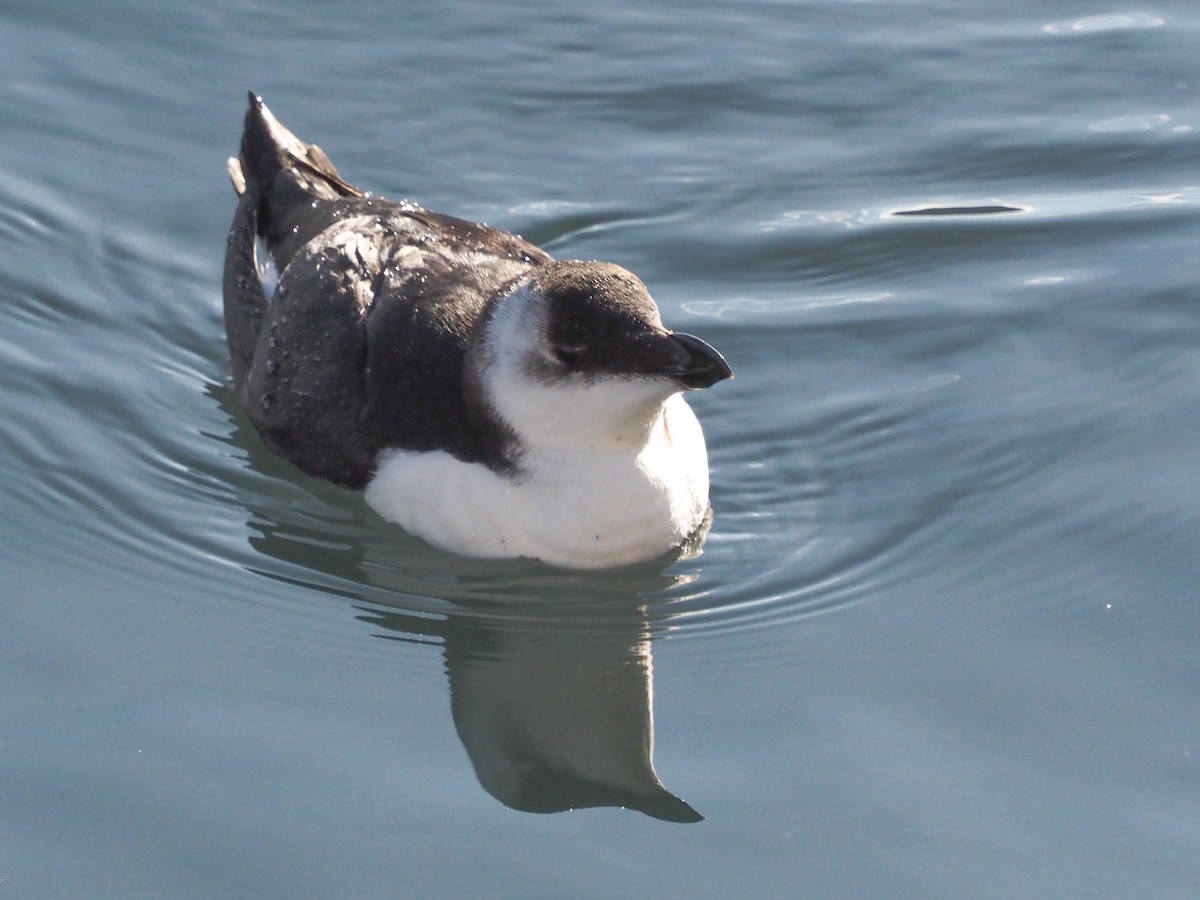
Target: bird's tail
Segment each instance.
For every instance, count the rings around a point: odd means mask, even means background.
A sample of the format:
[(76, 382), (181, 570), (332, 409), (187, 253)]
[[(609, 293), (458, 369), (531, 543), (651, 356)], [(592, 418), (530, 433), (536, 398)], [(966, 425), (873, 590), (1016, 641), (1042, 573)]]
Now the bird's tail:
[(251, 195), (256, 206), (258, 234), (265, 237), (274, 254), (277, 243), (285, 239), (297, 219), (312, 209), (313, 201), (363, 196), (362, 192), (343, 180), (325, 153), (316, 145), (303, 142), (275, 118), (260, 97), (250, 92), (249, 105), (244, 120), (239, 156), (228, 160), (227, 169), (236, 192), (241, 196)]
[(263, 236), (272, 252), (278, 255), (280, 241), (286, 237), (299, 216), (311, 211), (313, 201), (362, 196), (362, 192), (345, 182), (320, 147), (302, 142), (273, 116), (260, 97), (250, 92), (238, 157), (227, 160), (227, 170), (239, 199), (229, 235), (225, 259), (223, 293), (227, 337), (235, 383), (240, 388), (251, 363), (269, 305), (257, 263), (257, 236)]
[(275, 118), (260, 97), (250, 92), (248, 110), (245, 115), (239, 157), (228, 159), (227, 167), (236, 192), (241, 195), (247, 191), (262, 194), (277, 188), (276, 182), (281, 176), (309, 195), (311, 199), (336, 199), (341, 197), (362, 196), (362, 192), (342, 179), (327, 155), (318, 146), (301, 141)]

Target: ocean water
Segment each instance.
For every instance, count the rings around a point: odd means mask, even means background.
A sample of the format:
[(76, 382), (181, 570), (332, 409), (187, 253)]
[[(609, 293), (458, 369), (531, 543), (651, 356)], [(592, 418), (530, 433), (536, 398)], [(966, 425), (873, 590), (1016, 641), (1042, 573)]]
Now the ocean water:
[[(9, 1), (0, 13), (0, 415), (0, 897), (702, 897), (1189, 898), (1200, 895), (1200, 13), (1195, 3), (871, 2), (396, 4), (64, 2)], [(612, 259), (645, 279), (671, 327), (701, 335), (725, 352), (737, 378), (691, 398), (709, 438), (715, 522), (701, 556), (586, 576), (525, 562), (479, 562), (434, 550), (381, 521), (358, 496), (303, 476), (266, 450), (232, 398), (220, 311), (220, 268), (233, 201), (223, 162), (235, 149), (248, 89), (364, 189), (517, 231), (561, 257)]]

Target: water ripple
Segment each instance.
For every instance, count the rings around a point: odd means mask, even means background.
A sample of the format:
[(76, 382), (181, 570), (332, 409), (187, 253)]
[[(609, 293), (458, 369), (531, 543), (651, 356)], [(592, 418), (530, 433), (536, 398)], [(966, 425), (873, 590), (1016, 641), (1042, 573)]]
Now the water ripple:
[[(702, 556), (606, 573), (569, 573), (527, 561), (474, 561), (438, 551), (378, 519), (358, 495), (303, 476), (266, 450), (230, 397), (211, 258), (181, 255), (152, 236), (131, 230), (104, 231), (51, 197), (29, 199), (0, 178), (0, 229), (19, 244), (48, 244), (69, 271), (70, 290), (59, 276), (17, 267), (5, 274), (0, 387), (18, 398), (0, 440), (10, 467), (39, 476), (9, 480), (14, 515), (37, 509), (25, 542), (81, 566), (117, 553), (194, 573), (218, 591), (232, 591), (247, 571), (276, 584), (432, 621), (465, 616), (515, 628), (572, 603), (571, 628), (627, 622), (631, 602), (644, 609), (651, 632), (676, 639), (752, 629), (763, 641), (774, 630), (867, 601), (885, 603), (937, 565), (965, 520), (986, 516), (997, 496), (1032, 481), (1080, 438), (1081, 423), (1064, 422), (1058, 434), (1026, 432), (1013, 400), (988, 394), (987, 381), (971, 370), (973, 352), (1039, 321), (1041, 296), (1027, 298), (1029, 308), (913, 306), (911, 296), (848, 283), (843, 289), (686, 301), (683, 312), (711, 319), (708, 335), (731, 356), (739, 379), (695, 400), (710, 436), (716, 520)], [(984, 246), (996, 224), (1022, 229), (1036, 219), (1197, 205), (1200, 189), (1041, 198), (1019, 216), (962, 213), (970, 204), (913, 205), (903, 218), (882, 210), (865, 216), (879, 258), (909, 260), (928, 229), (967, 230)], [(843, 367), (891, 351), (898, 376), (874, 386), (840, 376)], [(1024, 407), (1050, 415), (1057, 401), (1053, 386), (1032, 385), (1020, 399)], [(27, 348), (46, 345), (49, 333), (70, 343), (71, 362), (40, 358)], [(592, 225), (569, 212), (547, 225), (565, 236)], [(1041, 275), (1016, 282), (1042, 294), (1062, 277)], [(283, 600), (266, 590), (245, 603), (258, 611)], [(1002, 432), (980, 410), (1012, 417)], [(788, 400), (768, 415), (762, 406), (774, 393)], [(782, 253), (772, 235), (755, 252)], [(279, 640), (314, 640), (304, 627)], [(146, 297), (143, 303), (113, 306), (113, 298)], [(821, 234), (829, 248), (842, 231)]]
[(1088, 34), (1139, 29), (1155, 28), (1165, 24), (1165, 20), (1158, 16), (1146, 13), (1112, 13), (1092, 15), (1048, 24), (1042, 30), (1047, 33), (1057, 35)]

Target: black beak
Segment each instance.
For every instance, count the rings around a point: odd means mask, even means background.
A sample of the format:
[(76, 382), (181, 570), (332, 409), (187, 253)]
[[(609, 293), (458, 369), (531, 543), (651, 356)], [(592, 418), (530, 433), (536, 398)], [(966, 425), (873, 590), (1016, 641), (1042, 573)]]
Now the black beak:
[(670, 340), (673, 345), (675, 359), (663, 369), (663, 373), (671, 376), (688, 389), (702, 389), (707, 388), (719, 382), (733, 377), (732, 371), (721, 354), (713, 347), (704, 341), (694, 336), (678, 332), (670, 334)]

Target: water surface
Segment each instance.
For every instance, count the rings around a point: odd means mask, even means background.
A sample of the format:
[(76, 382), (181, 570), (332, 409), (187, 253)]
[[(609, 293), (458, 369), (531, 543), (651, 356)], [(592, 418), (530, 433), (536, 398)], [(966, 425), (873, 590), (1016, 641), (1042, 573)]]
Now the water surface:
[[(16, 1), (1, 14), (0, 271), (0, 568), (6, 589), (0, 647), (5, 752), (0, 759), (0, 893), (11, 897), (436, 896), (1193, 897), (1200, 881), (1199, 498), (1199, 11), (1183, 0), (1142, 7), (842, 2), (527, 4), (356, 5), (353, 15), (308, 2), (170, 8), (135, 0), (93, 5)], [(669, 326), (701, 335), (724, 351), (738, 378), (694, 397), (713, 460), (714, 528), (699, 558), (592, 575), (441, 554), (379, 520), (357, 495), (304, 477), (266, 451), (232, 398), (219, 309), (220, 264), (233, 203), (223, 161), (235, 148), (247, 88), (365, 189), (518, 231), (559, 256), (618, 261), (646, 280)]]

